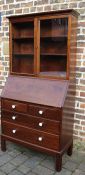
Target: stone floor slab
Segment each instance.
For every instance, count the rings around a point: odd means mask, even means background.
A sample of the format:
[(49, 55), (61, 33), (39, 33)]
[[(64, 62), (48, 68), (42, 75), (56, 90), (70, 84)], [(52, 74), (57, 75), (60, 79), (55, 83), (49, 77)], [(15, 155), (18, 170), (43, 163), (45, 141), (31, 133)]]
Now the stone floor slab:
[(82, 162), (78, 168), (81, 170), (85, 172), (85, 162)]
[(47, 168), (40, 165), (39, 165), (35, 167), (32, 171), (35, 173), (39, 175), (53, 175), (54, 173), (55, 172)]
[(18, 166), (24, 162), (28, 159), (26, 155), (21, 154), (19, 155), (11, 161), (12, 164), (16, 166)]
[(28, 173), (30, 170), (30, 168), (26, 166), (24, 165), (26, 164), (21, 164), (23, 165), (20, 165), (17, 169), (21, 172), (25, 174), (29, 174)]
[(9, 173), (15, 169), (15, 166), (10, 163), (6, 163), (6, 164), (0, 167), (0, 169), (4, 172), (8, 174)]
[(0, 166), (1, 166), (8, 162), (13, 158), (7, 154), (2, 153), (4, 154), (1, 156), (0, 157)]
[(63, 163), (61, 172), (56, 172), (55, 169), (55, 157), (49, 156), (40, 152), (29, 149), (22, 147), (17, 146), (17, 145), (12, 143), (11, 145), (10, 142), (7, 146), (7, 151), (5, 152), (0, 151), (0, 175), (85, 175), (85, 152), (80, 151), (75, 149), (71, 157), (67, 156), (67, 154), (64, 154), (63, 159)]
[(63, 167), (70, 171), (74, 171), (78, 166), (77, 164), (71, 161), (70, 161), (66, 162), (66, 163)]
[(74, 173), (71, 174), (74, 175), (85, 175), (85, 172), (82, 171), (78, 169), (76, 169)]
[(68, 169), (63, 169), (61, 170), (63, 171), (54, 173), (54, 175), (71, 175), (72, 173), (73, 172), (66, 170)]
[(13, 171), (7, 175), (25, 175), (20, 172), (16, 170)]

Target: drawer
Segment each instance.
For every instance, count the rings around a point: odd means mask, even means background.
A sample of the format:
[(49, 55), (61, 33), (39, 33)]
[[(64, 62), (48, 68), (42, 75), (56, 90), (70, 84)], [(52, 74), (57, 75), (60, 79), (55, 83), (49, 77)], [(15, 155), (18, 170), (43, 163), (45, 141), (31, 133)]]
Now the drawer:
[(59, 108), (53, 109), (50, 108), (52, 107), (46, 108), (42, 106), (34, 105), (29, 105), (29, 114), (35, 116), (46, 118), (53, 120), (61, 120), (61, 110), (57, 109)]
[(26, 113), (27, 111), (27, 104), (22, 103), (12, 100), (2, 100), (2, 109), (14, 111), (22, 112)]
[(10, 112), (4, 111), (2, 111), (2, 119), (3, 121), (7, 121), (13, 123), (22, 125), (32, 128), (46, 132), (55, 134), (59, 134), (60, 132), (60, 123), (61, 122), (57, 121), (48, 120), (44, 118), (40, 118), (26, 115), (18, 114), (19, 113), (14, 114)]
[(2, 129), (3, 127), (2, 131), (3, 129), (2, 133), (3, 132), (2, 134), (6, 135), (13, 138), (13, 139), (17, 139), (22, 141), (27, 142), (31, 144), (39, 145), (39, 146), (55, 150), (58, 150), (59, 148), (59, 138), (58, 134), (57, 136), (41, 132), (42, 131), (31, 130), (33, 129), (26, 128), (12, 124), (9, 124), (5, 122), (3, 122)]

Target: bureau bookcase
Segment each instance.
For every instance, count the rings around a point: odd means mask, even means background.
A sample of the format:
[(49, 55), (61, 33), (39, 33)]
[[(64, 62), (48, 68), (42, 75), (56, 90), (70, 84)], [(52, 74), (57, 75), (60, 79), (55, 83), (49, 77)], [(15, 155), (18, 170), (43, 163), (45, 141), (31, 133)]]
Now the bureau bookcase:
[[(7, 79), (7, 81), (1, 95), (1, 126), (2, 130), (1, 137), (1, 148), (4, 152), (6, 149), (6, 140), (8, 140), (25, 146), (32, 149), (54, 155), (56, 158), (56, 170), (60, 171), (62, 167), (62, 156), (66, 150), (69, 156), (72, 154), (73, 138), (73, 119), (70, 121), (69, 114), (66, 119), (63, 114), (63, 109), (69, 86), (70, 77), (71, 71), (71, 60), (76, 60), (76, 31), (78, 14), (76, 11), (69, 9), (70, 10), (65, 10), (49, 12), (45, 12), (36, 14), (29, 14), (18, 16), (13, 16), (9, 17), (9, 37), (10, 59), (10, 73)], [(73, 71), (75, 68), (75, 64), (73, 64)], [(68, 127), (68, 122), (69, 120), (70, 124)]]

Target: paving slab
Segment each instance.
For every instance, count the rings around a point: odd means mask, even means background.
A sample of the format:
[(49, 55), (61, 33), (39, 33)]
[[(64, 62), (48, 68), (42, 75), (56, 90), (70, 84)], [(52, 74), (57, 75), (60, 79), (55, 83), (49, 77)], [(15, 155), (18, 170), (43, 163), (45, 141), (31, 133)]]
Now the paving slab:
[(46, 155), (46, 154), (36, 151), (20, 146), (20, 147), (16, 144), (11, 143), (7, 143), (7, 150), (6, 152), (2, 152), (0, 149), (0, 175), (85, 175), (85, 151), (79, 150), (75, 148), (71, 157), (66, 154), (63, 155), (63, 159), (62, 170), (61, 172), (56, 172), (55, 169), (55, 157)]
[(39, 165), (35, 167), (32, 171), (35, 173), (39, 175), (53, 175), (54, 173), (55, 172), (47, 168), (40, 165)]

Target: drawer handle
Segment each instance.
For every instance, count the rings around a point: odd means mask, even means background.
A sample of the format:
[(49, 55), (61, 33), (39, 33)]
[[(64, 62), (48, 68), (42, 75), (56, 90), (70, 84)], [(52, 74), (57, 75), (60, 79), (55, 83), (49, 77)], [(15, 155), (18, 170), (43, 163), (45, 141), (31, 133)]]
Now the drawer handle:
[(12, 132), (14, 135), (16, 133), (16, 129), (13, 129)]
[(12, 109), (15, 109), (16, 107), (16, 105), (12, 105)]
[(43, 122), (40, 122), (39, 125), (41, 128), (43, 126)]
[(42, 137), (38, 137), (38, 141), (42, 142), (41, 141), (44, 139)]
[(39, 114), (41, 114), (42, 116), (43, 112), (42, 109), (41, 111), (40, 109)]
[(15, 120), (16, 118), (16, 116), (12, 116), (12, 119)]

